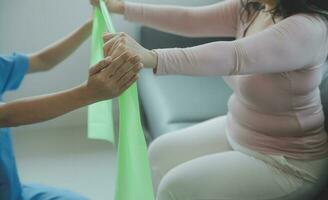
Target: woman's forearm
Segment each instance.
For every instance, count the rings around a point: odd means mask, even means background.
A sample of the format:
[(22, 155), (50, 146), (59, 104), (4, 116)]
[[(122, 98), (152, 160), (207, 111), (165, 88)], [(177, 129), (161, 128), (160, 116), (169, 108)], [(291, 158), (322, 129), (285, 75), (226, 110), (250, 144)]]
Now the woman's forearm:
[(239, 0), (229, 0), (217, 3), (212, 5), (200, 7), (165, 6), (161, 5), (151, 5), (125, 2), (124, 14), (126, 19), (133, 22), (137, 22), (164, 31), (175, 33), (181, 35), (193, 37), (207, 37), (230, 36), (234, 37), (236, 34), (237, 26), (240, 14), (240, 4)]
[(81, 85), (81, 86), (65, 91), (53, 94), (37, 97), (35, 97), (19, 100), (9, 103), (0, 104), (0, 127), (11, 127), (35, 123), (45, 121), (59, 116), (81, 107), (82, 107), (95, 102), (95, 100), (91, 98), (85, 85)]
[(63, 39), (53, 44), (38, 52), (34, 53), (29, 56), (29, 72), (35, 72), (48, 70), (52, 68), (64, 60), (70, 55), (89, 37), (91, 33), (92, 25), (92, 21), (90, 20), (79, 28)]

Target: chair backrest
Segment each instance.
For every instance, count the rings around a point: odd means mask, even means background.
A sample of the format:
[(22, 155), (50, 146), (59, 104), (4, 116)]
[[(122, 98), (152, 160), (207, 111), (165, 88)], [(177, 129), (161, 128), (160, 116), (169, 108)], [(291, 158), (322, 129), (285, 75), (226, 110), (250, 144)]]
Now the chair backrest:
[(328, 59), (324, 66), (324, 72), (322, 81), (320, 85), (321, 96), (322, 106), (323, 104), (323, 109), (325, 117), (325, 127), (328, 132)]
[(195, 38), (185, 37), (173, 34), (160, 31), (150, 28), (142, 26), (141, 28), (140, 35), (140, 41), (142, 45), (146, 48), (150, 49), (159, 48), (169, 48), (178, 47), (182, 48), (195, 46), (216, 41), (229, 41), (235, 39), (230, 37), (225, 37), (199, 38)]

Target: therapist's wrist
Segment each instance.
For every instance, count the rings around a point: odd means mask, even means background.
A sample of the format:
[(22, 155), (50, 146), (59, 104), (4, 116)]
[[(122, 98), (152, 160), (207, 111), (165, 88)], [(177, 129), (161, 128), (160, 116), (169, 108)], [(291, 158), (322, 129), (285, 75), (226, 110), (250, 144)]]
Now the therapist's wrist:
[(86, 39), (91, 35), (92, 31), (93, 23), (93, 19), (91, 18), (89, 19), (84, 23), (82, 27), (83, 33), (84, 38)]
[(97, 98), (87, 85), (87, 83), (84, 83), (74, 89), (75, 96), (74, 94), (74, 96), (80, 105), (81, 107), (89, 105), (97, 102), (101, 100), (100, 98)]

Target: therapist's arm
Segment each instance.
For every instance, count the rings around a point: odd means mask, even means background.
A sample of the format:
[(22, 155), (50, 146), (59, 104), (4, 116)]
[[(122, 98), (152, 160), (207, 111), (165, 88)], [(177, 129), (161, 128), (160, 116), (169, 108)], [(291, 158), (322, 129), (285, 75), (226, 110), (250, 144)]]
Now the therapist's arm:
[(54, 94), (31, 98), (24, 99), (9, 103), (0, 104), (0, 127), (13, 127), (26, 124), (30, 124), (43, 121), (54, 118), (61, 115), (94, 102), (88, 96), (88, 90), (86, 86), (80, 86), (69, 90)]
[(45, 48), (37, 52), (33, 53), (29, 56), (29, 73), (44, 71), (50, 70), (55, 66), (64, 60), (69, 56), (89, 37), (91, 33), (92, 25), (92, 21), (90, 20), (84, 24), (76, 30), (64, 38)]
[(54, 118), (84, 106), (100, 101), (113, 98), (118, 96), (137, 80), (138, 76), (137, 74), (141, 68), (140, 59), (137, 57), (133, 57), (128, 54), (123, 54), (118, 58), (113, 61), (107, 60), (101, 62), (92, 68), (89, 73), (89, 80), (85, 83), (72, 89), (53, 94), (19, 100), (13, 102), (0, 104), (0, 127), (12, 127), (44, 121)]

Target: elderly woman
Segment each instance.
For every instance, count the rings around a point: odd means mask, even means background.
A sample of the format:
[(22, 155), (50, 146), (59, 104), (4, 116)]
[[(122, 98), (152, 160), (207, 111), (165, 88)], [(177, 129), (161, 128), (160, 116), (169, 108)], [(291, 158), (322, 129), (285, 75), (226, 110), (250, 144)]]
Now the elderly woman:
[(207, 75), (224, 76), (225, 81), (234, 91), (228, 103), (229, 112), (226, 116), (213, 119), (192, 127), (162, 136), (153, 142), (149, 150), (153, 178), (158, 200), (228, 200), (289, 200), (312, 199), (327, 181), (328, 149), (327, 133), (324, 127), (324, 119), (318, 86), (320, 84), (323, 71), (322, 65), (325, 61), (328, 53), (328, 4), (326, 0), (228, 0), (207, 6), (194, 8), (170, 6), (148, 5), (111, 0), (106, 2), (113, 13), (123, 14), (127, 20), (144, 24), (162, 30), (186, 36), (196, 37), (221, 36), (233, 36), (237, 40), (229, 42), (215, 42), (190, 48), (180, 48), (149, 50), (142, 47), (130, 37), (125, 34), (106, 34), (105, 54), (115, 57), (126, 51), (139, 55), (145, 67), (152, 68), (156, 75), (179, 74), (198, 76)]

